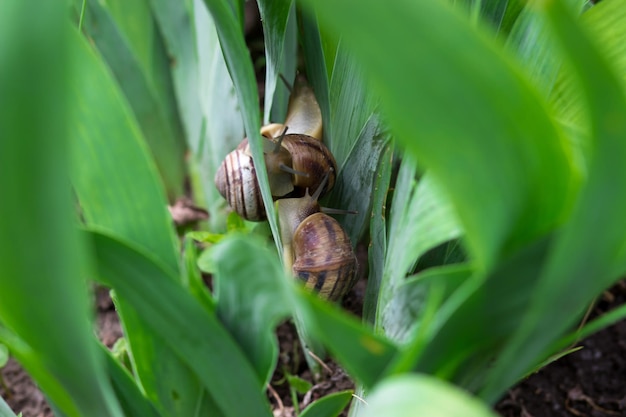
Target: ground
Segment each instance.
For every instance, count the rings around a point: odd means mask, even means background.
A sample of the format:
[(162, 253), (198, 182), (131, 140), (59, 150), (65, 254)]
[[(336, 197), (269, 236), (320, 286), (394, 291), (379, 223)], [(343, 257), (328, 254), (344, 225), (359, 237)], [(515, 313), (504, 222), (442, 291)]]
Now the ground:
[[(597, 333), (578, 344), (582, 349), (556, 361), (511, 389), (494, 409), (503, 417), (595, 417), (626, 416), (626, 321), (622, 321)], [(311, 381), (310, 373), (307, 369), (292, 325), (288, 322), (280, 325), (277, 330), (280, 346), (279, 363), (268, 394), (276, 416), (290, 417), (294, 415), (292, 398), (283, 374), (284, 370), (303, 379)], [(53, 416), (44, 397), (27, 375), (13, 359), (0, 371), (5, 387), (0, 386), (0, 394), (16, 412), (22, 411), (25, 417), (48, 417)], [(343, 370), (328, 360), (324, 378), (305, 394), (298, 395), (300, 409), (325, 394), (352, 388), (352, 383)], [(100, 288), (96, 293), (97, 323), (101, 340), (110, 347), (122, 334), (113, 305), (106, 290)], [(626, 302), (626, 282), (622, 281), (601, 297), (592, 310), (592, 318)], [(344, 301), (344, 307), (353, 312), (360, 312), (365, 283), (362, 279)]]

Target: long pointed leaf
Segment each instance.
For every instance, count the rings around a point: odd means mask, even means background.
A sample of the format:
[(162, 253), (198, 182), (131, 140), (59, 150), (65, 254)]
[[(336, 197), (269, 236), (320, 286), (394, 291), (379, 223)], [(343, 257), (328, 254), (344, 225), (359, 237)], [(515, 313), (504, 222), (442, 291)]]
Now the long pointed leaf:
[(545, 349), (569, 327), (598, 293), (619, 278), (614, 274), (614, 265), (623, 263), (626, 256), (626, 240), (622, 231), (626, 228), (626, 221), (623, 214), (626, 210), (626, 194), (613, 191), (626, 189), (626, 172), (618, 168), (626, 157), (626, 97), (620, 81), (593, 41), (575, 21), (573, 17), (560, 0), (543, 4), (543, 11), (554, 33), (572, 64), (572, 69), (581, 82), (592, 124), (592, 145), (589, 178), (582, 191), (570, 221), (564, 228), (555, 243), (536, 290), (532, 305), (522, 325), (502, 357), (482, 395), (489, 400), (494, 400), (505, 387), (526, 371), (532, 364), (546, 354)]
[[(184, 164), (184, 142), (172, 91), (169, 70), (170, 66), (161, 38), (154, 25), (147, 0), (131, 2), (109, 2), (105, 5), (100, 2), (89, 0), (87, 4), (86, 17), (83, 26), (91, 39), (96, 45), (114, 75), (133, 111), (161, 174), (170, 200), (181, 196), (185, 171)], [(128, 22), (141, 22), (141, 24), (132, 24)]]
[[(78, 103), (72, 119), (74, 129), (72, 139), (73, 172), (71, 178), (81, 206), (83, 218), (88, 227), (109, 232), (137, 245), (157, 257), (174, 279), (179, 279), (178, 243), (166, 205), (166, 200), (153, 163), (131, 112), (108, 72), (84, 40), (76, 35), (77, 62), (81, 64), (81, 70), (73, 80), (70, 91), (73, 102)], [(123, 297), (119, 297), (118, 308), (131, 349), (135, 375), (139, 379), (149, 398), (172, 415), (190, 414), (195, 408), (203, 389), (182, 362), (147, 329), (145, 320), (137, 315)], [(187, 388), (174, 398), (170, 393), (183, 383)]]
[(213, 16), (225, 59), (236, 89), (238, 100), (243, 109), (244, 125), (250, 144), (256, 171), (259, 182), (268, 219), (279, 253), (282, 257), (282, 245), (268, 180), (263, 154), (262, 141), (260, 134), (260, 120), (258, 108), (258, 97), (253, 68), (241, 29), (230, 7), (225, 0), (205, 0), (205, 4)]
[(75, 228), (75, 213), (71, 188), (67, 180), (69, 162), (68, 151), (70, 127), (66, 121), (75, 104), (68, 92), (71, 79), (79, 75), (79, 68), (74, 67), (72, 35), (65, 14), (66, 9), (58, 2), (42, 4), (30, 1), (3, 2), (0, 20), (0, 112), (0, 186), (2, 190), (2, 213), (0, 223), (0, 329), (16, 336), (6, 345), (17, 352), (16, 356), (62, 410), (70, 417), (90, 415), (95, 417), (121, 416), (121, 411), (105, 378), (103, 358), (99, 354), (92, 330), (88, 291), (85, 278), (90, 272), (86, 250)]
[(226, 155), (236, 147), (244, 138), (243, 120), (231, 78), (227, 68), (217, 34), (215, 24), (205, 5), (202, 0), (193, 0), (193, 17), (196, 39), (196, 52), (200, 74), (199, 87), (199, 93), (202, 112), (203, 128), (198, 138), (190, 138), (190, 147), (197, 162), (202, 184), (202, 189), (210, 216), (210, 221), (213, 231), (223, 227), (225, 200), (219, 193), (214, 183), (215, 173)]
[[(98, 279), (109, 285), (135, 309), (138, 315), (148, 323), (152, 332), (184, 362), (208, 391), (225, 416), (243, 416), (247, 415), (270, 416), (269, 406), (263, 392), (263, 385), (250, 363), (232, 337), (224, 328), (214, 315), (210, 314), (163, 269), (151, 259), (140, 252), (110, 237), (96, 233), (89, 233), (97, 255)], [(178, 391), (173, 391), (171, 395), (183, 395)]]
[[(546, 112), (546, 104), (514, 66), (511, 58), (479, 27), (475, 28), (446, 2), (423, 2), (401, 1), (390, 3), (321, 0), (315, 2), (320, 19), (343, 38), (361, 64), (367, 67), (372, 87), (381, 97), (381, 107), (393, 131), (409, 152), (417, 156), (449, 193), (465, 230), (470, 251), (481, 269), (493, 265), (500, 251), (510, 251), (527, 243), (558, 223), (570, 207), (573, 179), (567, 148), (559, 131)], [(372, 31), (385, 21), (386, 31)], [(406, 49), (407, 39), (413, 40)]]
[(278, 345), (274, 331), (275, 327), (292, 312), (293, 308), (289, 299), (290, 295), (286, 287), (286, 278), (276, 255), (249, 237), (233, 236), (222, 241), (215, 247), (210, 250), (216, 266), (215, 277), (215, 293), (217, 301), (217, 313), (221, 320), (238, 342), (255, 368), (259, 378), (267, 384), (272, 376), (278, 357)]
[[(270, 115), (275, 92), (277, 89), (277, 84), (283, 61), (286, 57), (283, 56), (287, 25), (293, 0), (260, 0), (258, 4), (264, 32), (264, 38), (266, 54), (265, 100), (264, 103), (264, 115), (263, 120), (266, 124), (270, 122)], [(289, 77), (293, 74), (283, 74), (283, 76)], [(285, 120), (276, 120), (282, 122)]]

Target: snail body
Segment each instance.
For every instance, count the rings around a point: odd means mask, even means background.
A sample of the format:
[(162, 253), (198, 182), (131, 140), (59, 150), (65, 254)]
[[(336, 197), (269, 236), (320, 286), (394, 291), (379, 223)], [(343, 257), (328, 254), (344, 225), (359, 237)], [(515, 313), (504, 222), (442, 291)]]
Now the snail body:
[(278, 213), (284, 252), (283, 258), (287, 271), (304, 283), (305, 289), (318, 294), (320, 298), (332, 301), (340, 300), (352, 287), (355, 283), (356, 278), (357, 262), (349, 237), (338, 222), (327, 214), (321, 212), (317, 199), (324, 184), (321, 185), (312, 197), (307, 192), (304, 197), (279, 200), (276, 204)]
[(289, 126), (292, 132), (297, 132), (314, 138), (321, 141), (323, 132), (321, 110), (311, 87), (309, 86), (304, 77), (298, 76), (295, 81), (293, 92), (290, 97), (286, 118), (285, 125)]

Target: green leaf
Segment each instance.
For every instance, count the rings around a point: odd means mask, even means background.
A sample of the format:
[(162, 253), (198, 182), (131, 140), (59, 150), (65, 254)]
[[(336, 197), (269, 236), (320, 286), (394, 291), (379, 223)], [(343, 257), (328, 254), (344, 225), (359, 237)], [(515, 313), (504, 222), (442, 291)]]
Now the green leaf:
[(286, 374), (286, 377), (290, 388), (296, 391), (301, 394), (305, 394), (312, 388), (312, 384), (310, 382), (303, 379), (295, 375)]
[[(448, 379), (469, 390), (476, 390), (481, 386), (495, 354), (511, 334), (517, 330), (532, 297), (534, 286), (546, 259), (552, 241), (549, 237), (538, 241), (500, 262), (486, 278), (476, 271), (473, 264), (465, 280), (460, 276), (443, 282), (454, 287), (454, 282), (462, 282), (458, 289), (444, 301), (433, 320), (426, 346), (416, 345), (414, 351), (406, 356), (413, 358), (413, 365), (408, 365), (405, 361), (403, 370), (410, 368), (418, 372), (433, 373), (440, 377)], [(450, 266), (440, 270), (444, 272), (453, 272), (459, 267), (458, 273), (463, 273), (463, 266)], [(476, 326), (475, 323), (489, 323), (489, 326)]]
[(245, 130), (248, 137), (268, 219), (279, 254), (282, 256), (282, 245), (274, 207), (267, 177), (267, 171), (264, 163), (258, 106), (258, 96), (253, 68), (241, 29), (234, 16), (230, 7), (225, 0), (205, 0), (206, 5), (214, 19), (224, 57), (235, 86), (239, 103), (242, 108)]
[[(303, 53), (305, 57), (306, 71), (308, 80), (313, 89), (321, 111), (324, 128), (323, 134), (325, 138), (329, 138), (330, 118), (330, 101), (329, 94), (330, 76), (331, 72), (327, 70), (328, 57), (324, 53), (322, 38), (318, 25), (317, 20), (313, 13), (302, 13), (298, 8), (298, 20), (300, 28), (300, 41)], [(334, 55), (329, 61), (334, 61)]]
[(183, 285), (188, 288), (189, 292), (200, 302), (209, 313), (213, 313), (215, 310), (215, 302), (203, 279), (200, 271), (198, 267), (198, 258), (197, 249), (195, 243), (187, 234), (184, 240), (183, 251)]
[(300, 303), (300, 314), (304, 322), (309, 326), (310, 330), (329, 350), (350, 375), (366, 386), (373, 386), (378, 380), (397, 353), (397, 348), (388, 340), (381, 336), (377, 336), (370, 330), (359, 323), (355, 318), (320, 300), (311, 295), (307, 295), (302, 301), (309, 300), (304, 304)]
[[(432, 338), (432, 331), (435, 325), (427, 320), (427, 313), (431, 302), (435, 302), (434, 309), (438, 310), (439, 305), (447, 299), (471, 276), (472, 268), (467, 265), (452, 265), (429, 269), (415, 276), (405, 280), (396, 290), (392, 299), (387, 304), (381, 305), (380, 318), (380, 326), (385, 329), (385, 335), (400, 344), (423, 344), (428, 342), (416, 340), (423, 334), (428, 334)], [(418, 348), (414, 347), (414, 351), (410, 355), (416, 357)]]
[(3, 344), (0, 344), (0, 368), (3, 368), (7, 363), (9, 359), (9, 352), (7, 346)]
[(376, 176), (374, 180), (372, 202), (372, 212), (370, 222), (370, 232), (371, 240), (368, 252), (369, 266), (369, 273), (365, 298), (363, 308), (363, 321), (373, 325), (376, 321), (378, 300), (381, 283), (383, 275), (384, 262), (387, 248), (387, 211), (386, 206), (393, 163), (393, 149), (390, 144), (381, 154), (379, 161), (379, 166), (376, 171)]
[(337, 417), (348, 404), (352, 398), (352, 390), (347, 391), (336, 392), (325, 396), (310, 404), (300, 415), (300, 417)]
[(467, 417), (496, 417), (495, 413), (484, 404), (455, 387), (442, 381), (427, 375), (403, 375), (384, 380), (366, 399), (368, 406), (364, 408), (363, 417), (371, 417), (384, 415), (398, 417), (405, 417), (421, 415), (432, 417), (462, 416)]
[(512, 27), (516, 22), (526, 3), (520, 0), (488, 0), (486, 1), (479, 1), (473, 2), (474, 9), (485, 19), (494, 26), (494, 28), (500, 37), (508, 35)]
[[(376, 103), (376, 97), (367, 87), (364, 81), (364, 68), (352, 55), (349, 49), (340, 42), (336, 52), (330, 85), (330, 120), (325, 121), (327, 128), (325, 140), (327, 145), (334, 155), (341, 172), (345, 167), (347, 159), (359, 140), (369, 142), (378, 128), (375, 123), (367, 129), (366, 124), (372, 117)], [(373, 119), (374, 123), (378, 121), (378, 117)], [(360, 137), (364, 131), (366, 137)]]
[(198, 66), (199, 78), (196, 94), (199, 95), (202, 123), (202, 130), (194, 137), (189, 137), (190, 148), (197, 163), (201, 178), (202, 190), (210, 216), (211, 230), (223, 230), (225, 200), (219, 193), (214, 183), (215, 173), (226, 155), (236, 147), (244, 138), (243, 120), (232, 81), (227, 68), (219, 41), (214, 21), (202, 0), (193, 0), (193, 25), (195, 38), (197, 61), (192, 63)]
[[(379, 298), (379, 310), (384, 310), (390, 302), (391, 298), (396, 296), (407, 274), (411, 272), (420, 257), (429, 250), (449, 240), (459, 237), (462, 231), (449, 198), (433, 176), (428, 173), (421, 178), (419, 182), (414, 181), (416, 166), (411, 157), (404, 157), (399, 175), (403, 179), (397, 183), (394, 196), (389, 238), (390, 243), (388, 249), (383, 278)], [(385, 322), (390, 322), (381, 314), (378, 328)]]
[[(280, 72), (284, 60), (289, 58), (284, 55), (285, 38), (287, 33), (287, 24), (292, 6), (293, 0), (259, 0), (258, 5), (263, 26), (266, 61), (265, 92), (264, 105), (264, 124), (270, 123), (270, 114)], [(281, 113), (282, 118), (276, 120), (283, 123), (286, 110), (286, 106)], [(287, 79), (291, 79), (293, 73), (283, 74)]]
[(265, 247), (262, 242), (244, 235), (232, 235), (211, 249), (211, 253), (215, 267), (215, 295), (217, 302), (217, 315), (241, 347), (256, 370), (259, 379), (267, 384), (271, 377), (278, 358), (278, 345), (274, 331), (279, 322), (288, 316), (292, 310), (287, 280), (276, 255)]
[(0, 397), (0, 417), (16, 417), (16, 416), (10, 408), (2, 397)]
[(109, 351), (102, 345), (101, 350), (106, 359), (107, 370), (113, 388), (122, 408), (126, 416), (160, 417), (161, 415), (156, 409), (154, 405), (144, 396), (139, 387), (130, 374), (117, 362)]
[[(79, 69), (70, 86), (70, 96), (77, 105), (71, 119), (73, 129), (71, 139), (73, 163), (71, 179), (79, 201), (84, 221), (89, 228), (106, 231), (141, 248), (156, 257), (174, 281), (180, 279), (179, 268), (178, 242), (166, 205), (166, 200), (153, 163), (131, 112), (102, 63), (82, 38), (74, 34), (76, 61)], [(169, 347), (163, 344), (147, 327), (145, 318), (136, 315), (133, 307), (120, 295), (117, 304), (131, 350), (135, 373), (150, 399), (173, 415), (188, 414), (197, 408), (198, 396), (202, 395), (202, 387)], [(182, 384), (188, 388), (175, 397), (170, 394)]]
[(70, 80), (77, 75), (65, 6), (57, 2), (41, 4), (30, 1), (3, 1), (0, 18), (0, 108), (0, 188), (2, 192), (2, 213), (0, 220), (0, 295), (0, 343), (6, 344), (16, 358), (51, 399), (69, 416), (122, 416), (121, 411), (105, 378), (103, 357), (99, 356), (92, 329), (88, 290), (84, 277), (91, 273), (84, 244), (75, 229), (76, 222), (72, 191), (67, 179), (69, 161), (67, 156), (70, 128), (66, 119), (75, 106), (68, 92)]
[(184, 144), (169, 73), (170, 64), (161, 37), (154, 24), (147, 1), (124, 2), (110, 1), (105, 4), (95, 0), (89, 0), (87, 4), (86, 17), (83, 26), (90, 39), (94, 43), (103, 57), (130, 105), (151, 151), (164, 182), (170, 202), (181, 196), (185, 172), (184, 161)]
[(172, 77), (180, 115), (189, 146), (193, 150), (201, 137), (202, 121), (201, 107), (199, 96), (199, 83), (198, 62), (196, 56), (196, 38), (192, 32), (193, 28), (191, 17), (188, 7), (189, 1), (150, 0), (152, 12), (162, 35), (168, 55), (175, 64), (171, 69)]
[(587, 337), (626, 318), (626, 305), (622, 305), (612, 310), (593, 320), (580, 329), (567, 335), (557, 342), (552, 350), (557, 351), (561, 350)]
[[(626, 30), (625, 26), (626, 18), (626, 2), (622, 0), (612, 0), (595, 5), (581, 16), (580, 22), (589, 32), (589, 36), (596, 40), (597, 47), (606, 56), (611, 58), (611, 66), (617, 74), (623, 76), (626, 72)], [(560, 71), (558, 81), (553, 96), (555, 106), (559, 111), (559, 117), (569, 123), (581, 128), (586, 134), (590, 129), (586, 108), (586, 103), (579, 87), (579, 83), (567, 71)], [(533, 15), (535, 20), (540, 21), (546, 26), (539, 16)]]
[(532, 304), (514, 337), (491, 375), (491, 379), (481, 395), (493, 401), (505, 387), (547, 353), (545, 349), (568, 329), (596, 295), (620, 278), (614, 274), (614, 266), (624, 262), (626, 255), (626, 241), (622, 232), (626, 226), (626, 220), (623, 215), (626, 210), (626, 195), (614, 191), (626, 189), (626, 173), (618, 169), (626, 155), (626, 120), (621, 115), (626, 114), (626, 97), (620, 80), (592, 38), (588, 36), (561, 2), (553, 1), (543, 5), (543, 12), (571, 65), (571, 69), (578, 78), (586, 101), (592, 128), (592, 138), (589, 175), (569, 222), (558, 235), (534, 293)]
[[(562, 134), (546, 112), (547, 105), (513, 64), (513, 60), (480, 26), (474, 27), (447, 3), (402, 1), (391, 3), (319, 0), (315, 2), (319, 18), (331, 30), (342, 35), (342, 41), (367, 72), (373, 91), (380, 96), (381, 109), (392, 130), (407, 151), (417, 157), (449, 194), (465, 231), (469, 250), (476, 260), (479, 269), (484, 270), (493, 265), (501, 252), (511, 252), (536, 238), (562, 220), (562, 216), (570, 209), (572, 192), (576, 186)], [(407, 45), (406, 39), (420, 40)], [(386, 30), (373, 31), (376, 26)]]
[(111, 76), (85, 40), (74, 34), (73, 42), (77, 65), (76, 76), (71, 79), (70, 98), (76, 105), (70, 119), (72, 130), (71, 142), (72, 160), (71, 180), (79, 200), (84, 220), (89, 226), (113, 232), (157, 255), (171, 271), (179, 270), (178, 245), (171, 219), (167, 211), (165, 195), (159, 182), (155, 167), (133, 115)]
[(383, 149), (388, 145), (390, 140), (389, 133), (384, 130), (378, 115), (372, 114), (365, 124), (348, 156), (344, 166), (340, 168), (336, 183), (328, 199), (328, 205), (333, 208), (355, 211), (358, 213), (342, 216), (341, 223), (350, 238), (354, 247), (367, 230), (371, 216), (372, 198), (376, 176), (376, 168), (380, 165), (379, 160), (383, 154)]
[[(98, 279), (110, 286), (133, 307), (138, 315), (144, 319), (155, 336), (173, 351), (210, 393), (213, 402), (224, 416), (235, 416), (252, 415), (271, 416), (262, 383), (239, 346), (214, 315), (209, 314), (201, 304), (188, 293), (157, 263), (137, 250), (112, 238), (99, 233), (89, 232), (97, 257), (98, 265)], [(175, 396), (183, 395), (184, 383), (169, 394)]]

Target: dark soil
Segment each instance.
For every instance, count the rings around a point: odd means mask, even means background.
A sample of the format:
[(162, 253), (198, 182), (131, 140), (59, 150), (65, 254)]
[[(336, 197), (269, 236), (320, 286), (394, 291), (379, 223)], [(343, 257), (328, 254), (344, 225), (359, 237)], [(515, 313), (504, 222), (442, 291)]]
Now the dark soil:
[[(582, 349), (562, 358), (539, 371), (511, 389), (503, 399), (497, 404), (496, 409), (503, 417), (580, 417), (584, 416), (593, 417), (626, 416), (626, 321), (622, 321), (595, 334), (579, 343)], [(591, 319), (626, 302), (626, 281), (622, 281), (605, 293), (592, 310)]]

